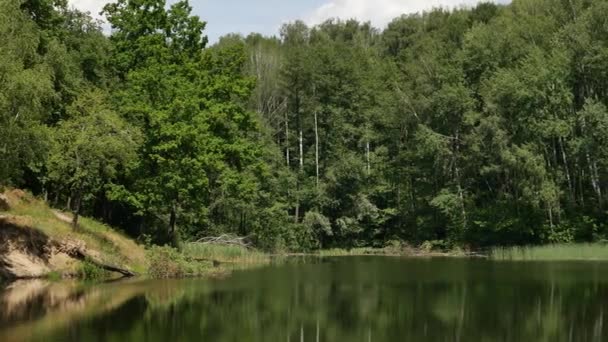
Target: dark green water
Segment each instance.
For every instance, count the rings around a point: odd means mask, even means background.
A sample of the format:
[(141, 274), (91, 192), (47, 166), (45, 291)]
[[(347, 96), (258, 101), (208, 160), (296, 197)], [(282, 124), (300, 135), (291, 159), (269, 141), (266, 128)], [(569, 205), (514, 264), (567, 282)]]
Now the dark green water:
[(608, 341), (608, 264), (595, 262), (497, 262), (462, 259), (410, 259), (379, 257), (346, 257), (308, 260), (254, 270), (237, 272), (228, 278), (211, 280), (132, 281), (88, 286), (71, 283), (23, 282), (10, 285), (0, 293), (0, 341), (350, 341)]

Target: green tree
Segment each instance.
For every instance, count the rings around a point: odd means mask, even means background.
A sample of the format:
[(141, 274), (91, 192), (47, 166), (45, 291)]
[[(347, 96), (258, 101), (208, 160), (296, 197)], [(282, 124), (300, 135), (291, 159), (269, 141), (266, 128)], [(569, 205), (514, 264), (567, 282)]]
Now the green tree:
[(69, 119), (61, 121), (53, 133), (53, 141), (48, 159), (47, 167), (49, 180), (70, 192), (73, 199), (73, 227), (77, 229), (83, 201), (89, 200), (101, 191), (108, 190), (118, 174), (133, 166), (135, 161), (138, 136), (138, 131), (129, 126), (114, 112), (108, 108), (104, 94), (98, 91), (91, 91), (81, 95), (68, 109)]

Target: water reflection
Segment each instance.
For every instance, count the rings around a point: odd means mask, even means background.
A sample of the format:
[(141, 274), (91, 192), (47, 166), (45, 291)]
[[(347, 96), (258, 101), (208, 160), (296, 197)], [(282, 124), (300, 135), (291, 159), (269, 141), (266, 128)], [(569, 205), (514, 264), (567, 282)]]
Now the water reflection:
[(608, 265), (600, 263), (496, 263), (480, 260), (431, 259), (426, 260), (368, 257), (310, 260), (257, 270), (238, 272), (226, 279), (206, 280), (135, 281), (88, 286), (71, 283), (27, 282), (11, 284), (0, 296), (0, 341), (6, 341), (168, 341), (445, 341), (607, 341), (604, 312), (608, 304)]

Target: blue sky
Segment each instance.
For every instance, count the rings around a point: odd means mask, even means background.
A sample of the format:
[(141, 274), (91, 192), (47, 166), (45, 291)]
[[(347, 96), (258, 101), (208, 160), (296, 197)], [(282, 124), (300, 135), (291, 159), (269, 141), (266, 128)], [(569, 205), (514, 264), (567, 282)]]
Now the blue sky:
[(208, 22), (207, 27), (207, 31), (210, 41), (215, 41), (218, 37), (227, 33), (237, 32), (245, 35), (251, 32), (256, 32), (268, 35), (276, 34), (282, 23), (297, 19), (301, 19), (316, 8), (322, 5), (326, 1), (322, 0), (258, 0), (254, 1), (234, 0), (198, 0), (192, 2), (195, 13)]
[[(462, 6), (471, 6), (483, 0), (190, 0), (194, 14), (198, 15), (208, 23), (206, 32), (212, 44), (221, 36), (230, 33), (240, 33), (245, 35), (251, 32), (256, 32), (268, 35), (278, 34), (278, 30), (283, 23), (299, 19), (311, 25), (317, 24), (329, 18), (338, 18), (347, 19), (354, 18), (364, 21), (371, 21), (374, 26), (382, 28), (392, 19), (404, 13), (412, 13), (426, 10), (436, 7), (452, 8)], [(69, 0), (70, 4), (82, 10), (90, 11), (93, 15), (97, 15), (105, 3), (111, 0)], [(510, 0), (493, 0), (502, 4)]]

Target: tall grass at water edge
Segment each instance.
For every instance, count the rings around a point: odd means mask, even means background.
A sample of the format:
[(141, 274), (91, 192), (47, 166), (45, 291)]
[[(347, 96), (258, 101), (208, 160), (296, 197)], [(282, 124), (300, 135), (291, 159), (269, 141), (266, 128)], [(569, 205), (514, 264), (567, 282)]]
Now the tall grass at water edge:
[(608, 261), (608, 244), (602, 243), (583, 243), (579, 244), (556, 244), (541, 246), (507, 247), (503, 247), (495, 248), (490, 251), (490, 259), (495, 260), (532, 261), (557, 261), (580, 260), (603, 260)]

